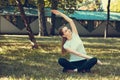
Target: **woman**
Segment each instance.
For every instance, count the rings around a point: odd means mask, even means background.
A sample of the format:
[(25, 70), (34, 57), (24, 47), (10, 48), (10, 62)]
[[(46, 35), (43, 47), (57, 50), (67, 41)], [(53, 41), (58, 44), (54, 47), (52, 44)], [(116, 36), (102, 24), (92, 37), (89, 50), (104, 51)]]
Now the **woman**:
[(91, 68), (97, 63), (101, 65), (102, 65), (102, 61), (101, 63), (99, 59), (98, 61), (97, 58), (93, 57), (87, 55), (82, 42), (78, 34), (78, 32), (74, 23), (72, 19), (68, 17), (64, 14), (57, 10), (51, 10), (52, 13), (56, 15), (58, 15), (62, 17), (69, 23), (72, 30), (69, 29), (65, 26), (61, 28), (60, 27), (59, 33), (62, 37), (63, 38), (62, 49), (62, 53), (65, 53), (63, 52), (68, 51), (70, 54), (70, 60), (68, 61), (67, 59), (63, 58), (59, 58), (58, 62), (63, 68), (63, 72), (91, 72)]

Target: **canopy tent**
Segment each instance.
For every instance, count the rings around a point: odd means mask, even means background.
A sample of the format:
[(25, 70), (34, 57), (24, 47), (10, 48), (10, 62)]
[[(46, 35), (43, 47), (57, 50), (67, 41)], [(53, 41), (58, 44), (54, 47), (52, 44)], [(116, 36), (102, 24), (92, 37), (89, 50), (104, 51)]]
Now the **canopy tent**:
[[(91, 11), (76, 11), (72, 14), (70, 14), (70, 17), (74, 18), (78, 20), (107, 20), (107, 12), (103, 12)], [(113, 20), (120, 21), (120, 13), (110, 12), (110, 20)]]
[[(69, 17), (74, 18), (78, 20), (107, 20), (107, 12), (101, 11), (84, 11), (80, 10), (78, 11), (74, 11), (74, 13), (70, 14)], [(0, 15), (19, 15), (20, 14), (17, 10), (16, 12), (16, 8), (12, 6), (8, 7), (7, 7), (2, 10), (2, 12), (0, 12)], [(38, 12), (37, 8), (24, 8), (25, 10), (25, 14), (29, 16), (38, 16)], [(120, 21), (120, 13), (110, 12), (110, 20)], [(45, 16), (46, 16), (50, 17), (51, 15), (51, 10), (50, 12), (51, 8), (45, 8)], [(62, 9), (61, 11), (63, 11)]]

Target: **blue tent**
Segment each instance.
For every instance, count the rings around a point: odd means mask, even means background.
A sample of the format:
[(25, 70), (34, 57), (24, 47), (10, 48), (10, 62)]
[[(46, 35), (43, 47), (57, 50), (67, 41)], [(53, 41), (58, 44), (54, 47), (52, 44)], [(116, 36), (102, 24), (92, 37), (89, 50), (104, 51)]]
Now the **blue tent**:
[[(93, 11), (75, 11), (74, 13), (69, 15), (69, 16), (78, 20), (107, 20), (107, 12), (103, 12)], [(110, 12), (110, 20), (113, 20), (120, 21), (120, 13)]]
[[(102, 12), (96, 11), (75, 11), (75, 12), (69, 15), (69, 17), (74, 18), (78, 20), (107, 20), (107, 12), (100, 11)], [(3, 15), (9, 15), (7, 14), (12, 15), (18, 15), (21, 13), (17, 11), (16, 12), (16, 7), (10, 6), (5, 8), (4, 8), (2, 12), (0, 14)], [(26, 15), (31, 16), (38, 16), (38, 12), (37, 8), (24, 8), (25, 12)], [(114, 21), (112, 20), (116, 21), (120, 21), (120, 13), (110, 12), (110, 20), (111, 20)], [(51, 8), (45, 8), (45, 16), (46, 16), (50, 17), (51, 15), (51, 10), (50, 12)], [(64, 10), (59, 10), (62, 11)]]

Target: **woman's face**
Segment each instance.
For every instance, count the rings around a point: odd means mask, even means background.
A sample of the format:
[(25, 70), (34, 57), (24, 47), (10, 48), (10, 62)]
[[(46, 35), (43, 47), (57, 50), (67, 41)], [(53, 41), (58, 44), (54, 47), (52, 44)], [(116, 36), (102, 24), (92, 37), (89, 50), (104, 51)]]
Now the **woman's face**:
[(66, 27), (64, 27), (62, 28), (63, 36), (64, 37), (66, 37), (72, 34), (71, 30)]

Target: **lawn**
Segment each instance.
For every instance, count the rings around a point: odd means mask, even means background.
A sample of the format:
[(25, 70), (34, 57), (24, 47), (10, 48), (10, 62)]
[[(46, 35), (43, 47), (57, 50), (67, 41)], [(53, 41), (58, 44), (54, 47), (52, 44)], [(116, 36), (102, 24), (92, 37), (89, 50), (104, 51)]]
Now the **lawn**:
[(60, 54), (61, 38), (57, 36), (49, 37), (35, 37), (39, 46), (39, 49), (31, 49), (31, 45), (29, 41), (27, 36), (22, 36), (18, 35), (20, 36), (0, 36), (0, 80), (120, 80), (120, 38), (109, 38), (105, 39), (101, 37), (100, 38), (94, 37), (96, 38), (90, 37), (82, 37), (83, 42), (86, 50), (89, 55), (92, 55), (96, 57), (101, 60), (101, 61), (106, 63), (106, 65), (98, 66), (100, 65), (95, 65), (92, 71), (94, 71), (94, 73), (82, 73), (84, 74), (78, 73), (62, 73), (62, 69), (60, 65), (57, 62), (58, 58), (60, 57), (64, 57), (68, 58), (69, 57), (68, 55), (64, 55), (64, 56)]

